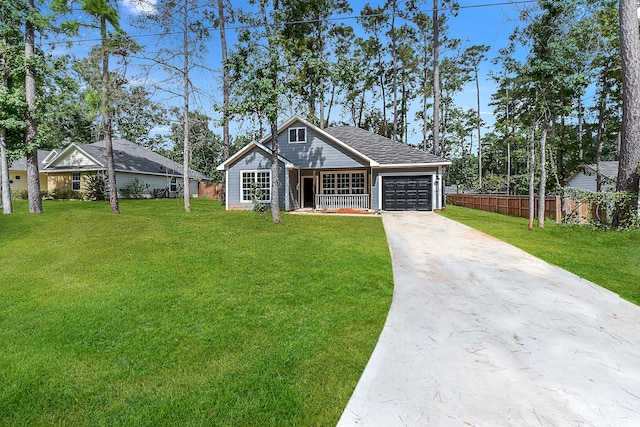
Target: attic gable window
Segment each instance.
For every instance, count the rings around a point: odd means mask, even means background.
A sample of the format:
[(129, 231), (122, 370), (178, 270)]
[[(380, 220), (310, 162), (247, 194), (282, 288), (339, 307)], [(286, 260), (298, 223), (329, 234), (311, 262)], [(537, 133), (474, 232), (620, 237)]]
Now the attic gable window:
[(306, 135), (306, 127), (298, 127), (292, 128), (294, 127), (288, 129), (289, 135), (289, 143), (305, 143), (307, 142)]

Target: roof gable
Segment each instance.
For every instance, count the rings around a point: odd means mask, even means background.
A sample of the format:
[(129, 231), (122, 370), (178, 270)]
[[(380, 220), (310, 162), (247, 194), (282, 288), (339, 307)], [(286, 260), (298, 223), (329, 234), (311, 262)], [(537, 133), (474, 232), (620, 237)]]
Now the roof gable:
[[(430, 166), (451, 165), (450, 161), (441, 157), (428, 153), (417, 148), (370, 132), (353, 126), (345, 126), (322, 129), (299, 117), (294, 116), (282, 124), (277, 130), (280, 142), (282, 148), (282, 134), (290, 127), (300, 125), (306, 127), (327, 142), (334, 144), (344, 153), (362, 160), (363, 164), (373, 167), (391, 167)], [(261, 147), (266, 150), (270, 150), (271, 135), (267, 135), (259, 142), (251, 142), (216, 168), (220, 170), (225, 170), (257, 146)], [(281, 160), (287, 163), (298, 161), (287, 152)], [(306, 144), (299, 144), (304, 151)], [(296, 164), (296, 167), (303, 167), (303, 164)]]
[(72, 143), (57, 155), (51, 159), (48, 159), (49, 163), (45, 166), (44, 170), (51, 170), (56, 169), (60, 170), (71, 169), (79, 169), (92, 170), (105, 168), (105, 165), (97, 158), (88, 153), (80, 146), (74, 143)]
[[(112, 140), (115, 170), (119, 172), (125, 172), (155, 175), (182, 176), (183, 165), (139, 145), (123, 139), (116, 139)], [(66, 170), (99, 170), (106, 169), (106, 155), (105, 140), (93, 143), (79, 145), (72, 144), (66, 148), (46, 166), (45, 171)], [(209, 179), (206, 175), (190, 169), (190, 177), (198, 179)]]
[[(241, 159), (255, 149), (258, 149), (269, 155), (271, 154), (271, 150), (263, 145), (264, 144), (254, 141), (250, 142), (224, 162), (215, 169), (222, 171), (229, 167)], [(295, 168), (296, 166), (282, 156), (278, 154), (278, 159), (284, 163), (286, 168)]]
[[(601, 175), (610, 180), (614, 182), (617, 181), (618, 170), (619, 166), (619, 161), (600, 161), (599, 164), (599, 171)], [(597, 174), (596, 164), (590, 164), (584, 166), (586, 172), (588, 172), (593, 175)]]
[[(363, 160), (371, 166), (378, 166), (377, 162), (352, 146), (337, 138), (331, 134), (309, 122), (297, 116), (294, 116), (278, 128), (277, 132), (279, 136), (290, 127), (297, 125), (301, 125), (312, 130), (323, 138), (336, 145), (342, 150)], [(269, 146), (271, 138), (269, 134), (261, 141), (265, 146)]]

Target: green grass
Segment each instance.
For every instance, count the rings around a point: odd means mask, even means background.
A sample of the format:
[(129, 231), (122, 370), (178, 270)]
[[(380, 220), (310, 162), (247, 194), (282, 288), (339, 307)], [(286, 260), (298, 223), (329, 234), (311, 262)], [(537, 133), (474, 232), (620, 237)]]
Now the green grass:
[(282, 224), (276, 227), (252, 212), (225, 212), (215, 200), (193, 200), (193, 213), (185, 214), (180, 200), (121, 201), (122, 215), (111, 215), (107, 203), (46, 201), (43, 215), (29, 215), (25, 201), (16, 203), (16, 214), (0, 216), (0, 425), (221, 425), (236, 426), (301, 425), (334, 425), (341, 414), (376, 343), (390, 305), (393, 285), (389, 252), (380, 218), (284, 215)]
[(553, 221), (546, 221), (544, 230), (535, 228), (531, 232), (527, 228), (528, 219), (513, 217), (454, 206), (449, 206), (441, 214), (446, 217), (455, 220), (500, 239), (550, 263), (561, 267), (614, 292), (631, 302), (640, 305), (640, 230), (619, 232), (597, 230), (589, 227), (556, 225)]

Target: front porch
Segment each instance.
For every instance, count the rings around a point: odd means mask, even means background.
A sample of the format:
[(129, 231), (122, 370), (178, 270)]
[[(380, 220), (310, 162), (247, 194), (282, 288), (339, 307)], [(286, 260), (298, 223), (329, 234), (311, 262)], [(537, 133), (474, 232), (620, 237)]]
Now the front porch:
[(289, 210), (308, 209), (327, 212), (348, 211), (366, 212), (371, 210), (370, 177), (369, 170), (364, 169), (336, 170), (301, 169), (289, 170)]
[(317, 194), (315, 197), (315, 210), (332, 210), (347, 209), (361, 211), (368, 211), (370, 208), (370, 199), (369, 194), (342, 194), (338, 195), (330, 194)]

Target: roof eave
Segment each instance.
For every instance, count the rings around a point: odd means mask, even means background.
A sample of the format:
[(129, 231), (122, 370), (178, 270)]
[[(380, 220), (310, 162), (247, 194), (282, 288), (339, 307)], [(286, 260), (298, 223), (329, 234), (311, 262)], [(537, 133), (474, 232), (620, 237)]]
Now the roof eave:
[[(373, 167), (380, 164), (346, 143), (333, 136), (317, 126), (298, 116), (293, 116), (278, 128), (278, 134), (295, 122), (298, 121), (307, 127), (312, 128), (317, 132), (321, 134), (329, 139), (333, 142), (344, 148), (366, 161), (369, 162), (369, 166)], [(261, 143), (269, 142), (271, 136), (267, 136), (261, 140)]]
[[(239, 151), (232, 156), (220, 165), (216, 167), (216, 170), (223, 171), (227, 169), (229, 165), (233, 163), (247, 153), (252, 149), (256, 147), (262, 150), (267, 153), (271, 152), (271, 150), (263, 145), (264, 144), (254, 141), (249, 143)], [(278, 159), (284, 163), (287, 169), (294, 169), (298, 167), (282, 156), (278, 153)]]
[(444, 161), (440, 162), (416, 163), (389, 164), (380, 164), (376, 167), (383, 168), (400, 168), (423, 167), (446, 166), (453, 164), (451, 161)]

